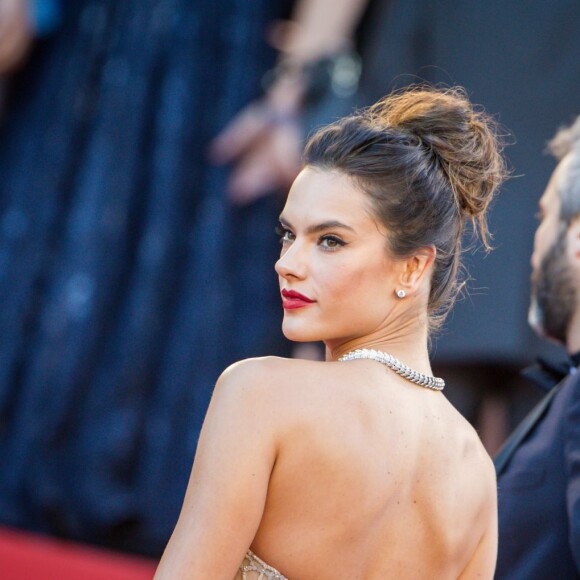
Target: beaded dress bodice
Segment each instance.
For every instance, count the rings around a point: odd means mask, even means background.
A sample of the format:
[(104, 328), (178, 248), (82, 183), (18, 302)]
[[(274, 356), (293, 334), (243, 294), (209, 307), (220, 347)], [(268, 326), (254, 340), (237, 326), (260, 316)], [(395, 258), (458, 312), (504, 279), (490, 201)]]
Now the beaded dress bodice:
[(263, 561), (250, 550), (249, 549), (242, 562), (234, 580), (288, 580), (286, 577)]

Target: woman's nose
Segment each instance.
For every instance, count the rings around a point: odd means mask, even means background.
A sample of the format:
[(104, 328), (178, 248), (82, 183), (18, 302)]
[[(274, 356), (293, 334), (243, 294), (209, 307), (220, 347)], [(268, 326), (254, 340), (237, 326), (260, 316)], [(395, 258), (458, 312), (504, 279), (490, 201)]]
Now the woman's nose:
[(299, 245), (295, 242), (283, 252), (275, 265), (275, 269), (278, 274), (279, 275), (286, 279), (294, 278), (295, 279), (302, 279), (305, 277), (306, 267), (304, 252), (300, 250)]

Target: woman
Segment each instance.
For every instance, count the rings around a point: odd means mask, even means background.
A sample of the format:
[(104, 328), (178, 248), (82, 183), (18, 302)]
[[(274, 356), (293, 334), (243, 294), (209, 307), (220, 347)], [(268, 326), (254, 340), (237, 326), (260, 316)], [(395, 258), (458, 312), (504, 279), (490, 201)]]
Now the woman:
[[(493, 578), (497, 545), (495, 480), (492, 464), (474, 431), (441, 394), (442, 381), (431, 376), (428, 349), (428, 332), (438, 325), (456, 293), (462, 236), (466, 222), (473, 221), (487, 242), (485, 211), (505, 172), (490, 120), (474, 110), (460, 91), (416, 88), (392, 95), (371, 107), (319, 130), (306, 145), (304, 168), (293, 185), (280, 219), (282, 250), (277, 266), (284, 310), (283, 333), (293, 341), (324, 340), (327, 352), (326, 362), (270, 358), (246, 360), (231, 367), (219, 379), (203, 428), (181, 516), (158, 569), (157, 579), (287, 578), (293, 579)], [(383, 352), (405, 362), (402, 366)]]

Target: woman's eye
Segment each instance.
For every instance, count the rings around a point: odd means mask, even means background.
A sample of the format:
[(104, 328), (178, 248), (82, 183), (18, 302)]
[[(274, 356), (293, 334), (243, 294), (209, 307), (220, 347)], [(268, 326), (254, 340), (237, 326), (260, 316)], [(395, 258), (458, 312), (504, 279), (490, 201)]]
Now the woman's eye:
[(279, 224), (278, 224), (275, 229), (276, 233), (280, 238), (281, 243), (292, 241), (295, 239), (295, 235), (288, 229)]
[(334, 236), (326, 235), (328, 236), (323, 236), (320, 240), (320, 245), (328, 249), (334, 250), (341, 246), (345, 246), (345, 242), (338, 237)]

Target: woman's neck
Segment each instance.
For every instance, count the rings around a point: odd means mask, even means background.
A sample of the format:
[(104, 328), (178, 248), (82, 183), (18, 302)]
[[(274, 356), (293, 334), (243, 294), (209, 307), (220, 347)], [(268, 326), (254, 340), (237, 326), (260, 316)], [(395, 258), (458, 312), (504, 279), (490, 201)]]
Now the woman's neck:
[(365, 336), (339, 341), (325, 341), (326, 347), (326, 360), (333, 361), (345, 354), (354, 350), (365, 348), (387, 352), (415, 370), (428, 374), (432, 374), (428, 351), (428, 324), (415, 321), (409, 324), (398, 327), (396, 331), (386, 332), (382, 331)]

